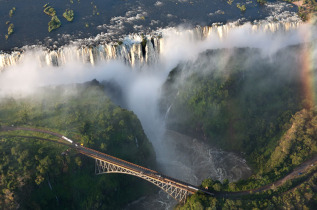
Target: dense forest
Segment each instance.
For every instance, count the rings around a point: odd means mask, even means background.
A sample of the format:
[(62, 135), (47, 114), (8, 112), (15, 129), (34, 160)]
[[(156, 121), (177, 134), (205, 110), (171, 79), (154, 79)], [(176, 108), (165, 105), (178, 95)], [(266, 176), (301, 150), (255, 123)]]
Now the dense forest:
[[(314, 88), (308, 92), (302, 91), (307, 85), (303, 79), (302, 64), (296, 55), (301, 52), (303, 46), (293, 46), (279, 51), (275, 55), (268, 56), (257, 49), (233, 49), (211, 50), (201, 54), (197, 60), (180, 64), (171, 72), (163, 88), (163, 96), (161, 102), (162, 112), (167, 112), (167, 128), (175, 130), (199, 138), (214, 146), (227, 150), (238, 152), (246, 158), (255, 173), (249, 179), (240, 181), (236, 183), (229, 183), (227, 179), (222, 183), (216, 180), (206, 179), (201, 186), (221, 196), (225, 192), (248, 191), (270, 184), (282, 178), (291, 172), (296, 166), (313, 157), (317, 154), (317, 109), (314, 105), (315, 101), (308, 95), (317, 92)], [(314, 169), (304, 182), (301, 178), (302, 185), (298, 186), (292, 183), (257, 196), (249, 196), (244, 200), (238, 200), (229, 194), (228, 198), (221, 197), (210, 198), (198, 194), (191, 197), (184, 206), (178, 207), (186, 209), (201, 209), (209, 207), (226, 208), (282, 208), (285, 199), (293, 198), (293, 204), (289, 204), (289, 208), (296, 208), (304, 204), (310, 207), (316, 204), (316, 174)]]
[[(271, 189), (263, 193), (256, 193), (248, 195), (242, 196), (227, 196), (226, 198), (214, 197), (208, 197), (202, 194), (198, 193), (190, 197), (184, 205), (180, 205), (175, 208), (178, 209), (193, 209), (197, 210), (208, 209), (272, 209), (316, 209), (317, 204), (316, 191), (316, 187), (317, 177), (316, 172), (313, 176), (305, 177), (307, 181), (298, 183), (288, 182), (283, 186), (278, 189)], [(294, 184), (298, 184), (297, 186)]]
[[(21, 138), (16, 136), (34, 136), (57, 141), (56, 137), (45, 134), (27, 131), (9, 131), (0, 133), (0, 206), (5, 209), (119, 209), (143, 195), (153, 192), (153, 187), (148, 183), (135, 177), (117, 174), (95, 175), (94, 160), (79, 154), (66, 146), (46, 141), (42, 141), (30, 138)], [(96, 81), (87, 83), (52, 87), (44, 87), (27, 96), (19, 98), (0, 98), (0, 125), (40, 128), (60, 133), (86, 146), (146, 167), (155, 168), (155, 155), (151, 144), (148, 140), (137, 117), (131, 112), (114, 105), (104, 93), (104, 87)]]

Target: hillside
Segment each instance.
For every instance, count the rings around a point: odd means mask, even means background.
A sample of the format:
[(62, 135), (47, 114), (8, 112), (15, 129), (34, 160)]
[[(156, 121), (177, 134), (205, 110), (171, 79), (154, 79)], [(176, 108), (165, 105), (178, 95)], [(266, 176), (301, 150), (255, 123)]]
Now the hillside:
[[(241, 48), (231, 49), (211, 50), (201, 54), (197, 60), (184, 63), (177, 66), (170, 74), (164, 86), (161, 102), (162, 112), (167, 114), (167, 128), (199, 138), (210, 144), (226, 150), (235, 151), (247, 159), (248, 164), (252, 166), (254, 173), (249, 179), (240, 181), (236, 183), (229, 183), (227, 179), (222, 183), (216, 180), (206, 179), (201, 185), (216, 194), (215, 198), (198, 195), (192, 196), (185, 205), (178, 208), (191, 209), (199, 209), (204, 207), (229, 208), (265, 208), (269, 207), (280, 208), (287, 204), (290, 209), (305, 205), (312, 208), (316, 203), (315, 182), (317, 177), (315, 167), (304, 172), (298, 177), (291, 176), (290, 180), (282, 185), (271, 188), (272, 184), (285, 177), (301, 164), (317, 155), (317, 115), (314, 98), (310, 95), (315, 93), (316, 89), (311, 89), (305, 92), (308, 86), (315, 87), (303, 80), (302, 64), (300, 59), (296, 59), (296, 54), (301, 52), (302, 46), (292, 46), (280, 50), (275, 54), (267, 57), (258, 49)], [(249, 192), (268, 185), (271, 185), (254, 196)], [(309, 69), (310, 75), (315, 75), (316, 69)], [(232, 191), (239, 194), (232, 195)], [(297, 199), (290, 202), (290, 198)]]
[[(94, 173), (94, 161), (87, 157), (82, 156), (62, 145), (55, 144), (51, 142), (35, 140), (31, 138), (19, 138), (15, 135), (34, 136), (55, 140), (52, 136), (26, 131), (0, 132), (0, 175), (1, 179), (0, 186), (0, 205), (6, 209), (24, 208), (29, 209), (93, 209), (97, 208), (108, 209), (115, 209), (123, 207), (128, 203), (149, 192), (150, 184), (133, 177), (114, 174), (109, 174), (97, 176)], [(20, 126), (41, 128), (63, 134), (86, 146), (147, 167), (154, 168), (155, 155), (151, 144), (148, 140), (137, 117), (131, 112), (114, 105), (105, 94), (101, 85), (96, 81), (88, 83), (42, 88), (30, 95), (19, 98), (8, 97), (0, 99), (0, 125)]]
[[(179, 205), (177, 209), (188, 209), (217, 208), (240, 208), (245, 209), (258, 208), (262, 209), (267, 208), (282, 209), (280, 208), (295, 209), (315, 209), (317, 205), (316, 189), (317, 173), (317, 109), (311, 110), (304, 109), (294, 115), (291, 121), (291, 127), (287, 130), (279, 141), (277, 146), (266, 164), (265, 172), (259, 172), (248, 179), (239, 181), (235, 183), (230, 183), (226, 182), (222, 183), (208, 179), (204, 180), (202, 186), (216, 193), (216, 197), (207, 197), (203, 195), (195, 195), (188, 199), (184, 206)], [(301, 164), (306, 160), (307, 164)], [(290, 172), (294, 169), (293, 173)], [(277, 181), (274, 180), (281, 179)]]

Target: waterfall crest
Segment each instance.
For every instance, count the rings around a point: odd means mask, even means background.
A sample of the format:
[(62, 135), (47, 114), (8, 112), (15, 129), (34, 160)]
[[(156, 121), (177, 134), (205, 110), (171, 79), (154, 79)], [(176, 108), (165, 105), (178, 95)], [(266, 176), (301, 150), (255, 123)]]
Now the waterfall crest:
[(132, 67), (141, 67), (144, 65), (150, 65), (158, 61), (160, 53), (164, 51), (163, 47), (174, 47), (172, 46), (164, 46), (164, 32), (168, 30), (175, 30), (179, 33), (184, 33), (184, 31), (190, 35), (193, 40), (203, 40), (216, 35), (220, 39), (224, 38), (230, 31), (243, 27), (247, 24), (250, 25), (249, 29), (251, 33), (254, 32), (261, 31), (269, 33), (274, 33), (278, 31), (283, 32), (298, 28), (302, 23), (299, 19), (284, 21), (279, 22), (277, 21), (264, 21), (243, 24), (239, 24), (239, 21), (230, 23), (223, 25), (215, 23), (211, 26), (206, 26), (202, 27), (198, 26), (194, 28), (186, 30), (180, 30), (176, 28), (170, 28), (157, 31), (145, 36), (143, 35), (129, 35), (117, 42), (93, 44), (87, 44), (87, 40), (83, 41), (78, 41), (74, 44), (61, 47), (56, 50), (45, 49), (41, 46), (24, 47), (23, 49), (10, 52), (11, 53), (0, 52), (0, 71), (4, 71), (7, 67), (18, 64), (23, 58), (25, 53), (28, 52), (34, 53), (34, 59), (43, 66), (61, 66), (70, 61), (86, 63), (93, 65), (101, 61), (114, 60), (119, 60)]

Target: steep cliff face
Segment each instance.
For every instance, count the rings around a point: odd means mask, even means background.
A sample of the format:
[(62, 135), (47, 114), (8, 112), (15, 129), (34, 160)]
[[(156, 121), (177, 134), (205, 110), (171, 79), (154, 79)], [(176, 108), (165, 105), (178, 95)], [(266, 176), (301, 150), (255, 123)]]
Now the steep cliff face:
[[(55, 66), (61, 66), (68, 62), (73, 62), (90, 63), (92, 66), (101, 61), (110, 60), (119, 60), (133, 67), (139, 67), (146, 64), (149, 65), (158, 61), (159, 55), (165, 50), (162, 48), (171, 48), (174, 46), (167, 46), (164, 42), (166, 33), (172, 30), (177, 34), (186, 33), (192, 40), (202, 40), (216, 36), (221, 39), (227, 36), (230, 31), (246, 26), (244, 25), (240, 25), (236, 22), (223, 25), (213, 24), (212, 26), (200, 27), (198, 26), (193, 29), (183, 30), (172, 28), (166, 29), (146, 36), (140, 35), (129, 35), (120, 41), (115, 43), (95, 44), (90, 44), (89, 41), (79, 41), (75, 44), (67, 46), (64, 46), (56, 50), (40, 49), (40, 46), (34, 47), (31, 47), (39, 50), (31, 50), (28, 48), (18, 51), (14, 51), (10, 53), (0, 53), (0, 71), (4, 70), (6, 67), (14, 65), (23, 59), (25, 53), (32, 51), (34, 54), (34, 59), (42, 65)], [(270, 33), (273, 33), (277, 31), (286, 31), (297, 28), (302, 22), (296, 19), (282, 22), (267, 21), (263, 22), (255, 22), (249, 25), (248, 29), (251, 33), (259, 31)]]

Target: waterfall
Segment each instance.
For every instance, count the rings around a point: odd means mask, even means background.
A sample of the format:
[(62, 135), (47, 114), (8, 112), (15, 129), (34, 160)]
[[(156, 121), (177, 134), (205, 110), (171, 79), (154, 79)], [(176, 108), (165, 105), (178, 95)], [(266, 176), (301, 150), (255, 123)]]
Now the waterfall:
[[(101, 61), (110, 60), (119, 60), (133, 67), (141, 67), (144, 65), (150, 65), (158, 61), (160, 53), (164, 51), (163, 47), (164, 39), (164, 31), (171, 29), (164, 29), (145, 36), (135, 34), (127, 36), (117, 42), (93, 44), (87, 44), (87, 40), (73, 44), (61, 47), (56, 50), (42, 49), (44, 47), (38, 46), (32, 46), (33, 50), (41, 48), (41, 52), (34, 55), (34, 59), (41, 63), (41, 65), (56, 66), (61, 66), (70, 61), (89, 63), (93, 65)], [(198, 26), (194, 28), (186, 30), (183, 29), (178, 31), (178, 33), (189, 33), (193, 40), (203, 40), (215, 35), (221, 39), (227, 36), (228, 33), (234, 29), (238, 29), (246, 24), (240, 24), (238, 20), (237, 22), (228, 23), (223, 25), (216, 23), (210, 26), (202, 27)], [(297, 19), (284, 21), (254, 21), (253, 23), (249, 23), (251, 32), (263, 31), (269, 33), (274, 33), (277, 31), (287, 31), (298, 28), (302, 22)], [(4, 70), (5, 68), (16, 64), (21, 60), (23, 60), (24, 53), (31, 51), (30, 47), (25, 47), (18, 51), (13, 51), (9, 53), (0, 52), (0, 71)], [(179, 30), (176, 28), (172, 28), (172, 30)]]

